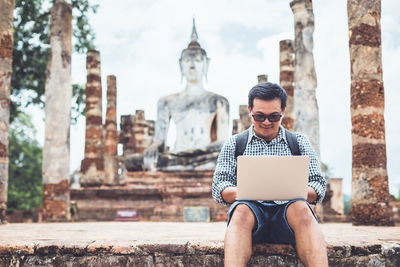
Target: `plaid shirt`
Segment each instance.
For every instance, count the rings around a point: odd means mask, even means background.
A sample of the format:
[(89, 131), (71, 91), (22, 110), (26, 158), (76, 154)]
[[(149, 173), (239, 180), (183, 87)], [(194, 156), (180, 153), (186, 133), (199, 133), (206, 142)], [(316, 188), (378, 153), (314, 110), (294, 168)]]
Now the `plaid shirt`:
[[(223, 199), (221, 195), (222, 191), (227, 187), (236, 186), (237, 182), (236, 175), (236, 164), (235, 153), (236, 139), (237, 135), (233, 135), (229, 140), (227, 140), (222, 148), (217, 161), (217, 165), (214, 173), (212, 187), (212, 194), (215, 201), (220, 203), (227, 204)], [(263, 139), (257, 136), (254, 131), (253, 126), (249, 127), (249, 136), (246, 148), (243, 155), (267, 155), (288, 156), (292, 155), (284, 133), (284, 129), (281, 125), (277, 137), (272, 140), (268, 143)], [(309, 181), (308, 185), (314, 189), (318, 196), (316, 202), (321, 202), (324, 197), (326, 189), (326, 182), (321, 173), (319, 161), (313, 148), (307, 137), (297, 132), (295, 133), (298, 142), (301, 155), (306, 155), (310, 157), (309, 172)], [(275, 201), (276, 204), (282, 204), (288, 201)]]

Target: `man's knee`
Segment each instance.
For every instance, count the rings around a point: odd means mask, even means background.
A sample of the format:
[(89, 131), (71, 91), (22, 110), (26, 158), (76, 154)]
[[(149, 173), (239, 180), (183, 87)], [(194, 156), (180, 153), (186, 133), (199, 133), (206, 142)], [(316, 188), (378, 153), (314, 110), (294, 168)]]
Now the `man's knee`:
[(303, 201), (296, 201), (289, 205), (286, 212), (286, 216), (289, 224), (294, 230), (299, 227), (308, 227), (313, 224), (317, 222), (316, 221), (312, 212), (311, 211), (309, 206)]
[(255, 217), (253, 211), (246, 205), (244, 204), (240, 204), (235, 207), (229, 225), (231, 225), (231, 224), (252, 229), (254, 227), (255, 223)]

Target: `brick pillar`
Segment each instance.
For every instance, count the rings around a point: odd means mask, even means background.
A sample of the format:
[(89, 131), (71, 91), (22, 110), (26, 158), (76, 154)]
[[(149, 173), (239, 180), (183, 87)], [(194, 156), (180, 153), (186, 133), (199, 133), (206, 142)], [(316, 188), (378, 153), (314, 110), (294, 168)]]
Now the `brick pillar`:
[(132, 116), (133, 122), (133, 131), (135, 143), (135, 153), (143, 153), (145, 149), (149, 147), (153, 141), (154, 133), (154, 128), (155, 124), (154, 121), (145, 119), (145, 115), (143, 110), (136, 110), (136, 115)]
[(249, 116), (249, 112), (248, 107), (247, 105), (240, 105), (239, 108), (239, 114), (240, 118), (241, 130), (240, 132), (245, 130), (249, 128), (251, 125), (251, 120)]
[(119, 141), (123, 146), (123, 155), (125, 156), (131, 154), (136, 153), (136, 143), (133, 131), (133, 118), (131, 118), (135, 115), (122, 115), (121, 117), (120, 124)]
[(312, 53), (313, 45), (314, 18), (311, 0), (295, 0), (289, 3), (294, 15), (295, 35), (295, 57), (294, 80), (295, 84), (294, 97), (294, 130), (305, 134), (310, 141), (318, 156), (320, 155), (319, 142), (319, 114), (316, 98), (316, 92), (317, 82), (314, 64), (313, 51)]
[(101, 79), (100, 56), (100, 52), (93, 50), (89, 50), (87, 54), (87, 60), (86, 64), (87, 72), (86, 97), (86, 125), (85, 148), (85, 155), (81, 165), (81, 171), (82, 175), (80, 180), (81, 186), (90, 186), (99, 185), (104, 183), (104, 163), (103, 152), (104, 148), (103, 144), (104, 138), (102, 119), (102, 92)]
[(13, 31), (13, 20), (14, 0), (2, 0), (0, 3), (1, 16), (0, 17), (0, 224), (6, 223), (7, 196), (8, 180), (8, 166), (9, 162), (8, 153), (9, 115), (10, 117), (10, 94), (12, 70)]
[(268, 75), (264, 74), (259, 75), (257, 76), (258, 82), (259, 83), (263, 83), (268, 82)]
[(119, 182), (118, 175), (117, 155), (118, 135), (116, 116), (116, 93), (117, 95), (116, 86), (116, 77), (113, 75), (109, 75), (107, 78), (107, 109), (106, 113), (105, 136), (105, 150), (104, 157), (105, 179), (105, 184), (114, 184)]
[(70, 219), (69, 208), (69, 179), (70, 145), (69, 141), (70, 131), (70, 119), (72, 93), (71, 76), (71, 59), (72, 15), (72, 9), (71, 5), (61, 0), (55, 1), (51, 10), (50, 43), (50, 52), (47, 65), (47, 73), (45, 89), (45, 139), (43, 151), (43, 219), (46, 221), (64, 221)]
[(330, 208), (331, 208), (337, 212), (342, 215), (344, 214), (344, 200), (342, 190), (342, 178), (330, 178), (329, 180), (330, 188), (332, 191), (332, 196), (330, 202)]
[(239, 108), (239, 119), (237, 119), (233, 120), (233, 126), (232, 133), (233, 135), (239, 133), (240, 133), (247, 129), (251, 126), (251, 120), (249, 116), (248, 106), (246, 105), (240, 105)]
[(235, 119), (233, 120), (232, 135), (238, 134), (236, 133), (240, 133), (238, 132), (239, 126), (239, 119)]
[(293, 112), (294, 98), (294, 85), (293, 87), (294, 79), (294, 44), (293, 40), (281, 40), (280, 43), (280, 84), (285, 90), (288, 96), (286, 109), (285, 114), (282, 121), (282, 125), (287, 129), (293, 131), (294, 116)]
[(373, 0), (348, 0), (348, 17), (350, 58), (351, 66), (351, 106), (352, 128), (352, 206), (351, 210), (353, 225), (393, 225), (392, 213), (389, 204), (388, 173), (387, 175), (384, 111), (384, 89), (382, 77), (380, 16), (381, 18), (381, 2)]

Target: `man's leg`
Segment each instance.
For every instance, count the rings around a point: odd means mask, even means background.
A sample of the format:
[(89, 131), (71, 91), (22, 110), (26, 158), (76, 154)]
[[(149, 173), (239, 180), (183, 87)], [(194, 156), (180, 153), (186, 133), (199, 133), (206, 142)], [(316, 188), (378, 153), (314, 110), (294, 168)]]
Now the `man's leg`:
[(230, 221), (226, 231), (224, 242), (224, 258), (225, 266), (246, 266), (247, 262), (250, 260), (252, 251), (252, 230), (255, 225), (255, 217), (251, 209), (247, 205), (243, 204), (238, 204), (234, 210)]
[(328, 262), (326, 244), (322, 232), (309, 207), (304, 201), (297, 201), (289, 205), (287, 209), (286, 215), (288, 223), (295, 233), (296, 247), (300, 259), (305, 266), (328, 266)]

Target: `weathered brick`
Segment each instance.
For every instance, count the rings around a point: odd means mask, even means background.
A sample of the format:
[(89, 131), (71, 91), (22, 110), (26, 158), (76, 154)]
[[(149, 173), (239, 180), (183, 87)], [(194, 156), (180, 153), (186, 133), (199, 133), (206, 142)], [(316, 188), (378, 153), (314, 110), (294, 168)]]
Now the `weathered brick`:
[(354, 225), (385, 225), (389, 226), (393, 225), (392, 214), (391, 208), (387, 204), (380, 202), (382, 203), (368, 203), (364, 204), (358, 203), (353, 203), (351, 210), (352, 221)]
[(351, 108), (355, 109), (360, 108), (370, 107), (383, 108), (384, 106), (384, 89), (382, 81), (374, 80), (369, 81), (359, 81), (351, 83)]
[(63, 180), (58, 183), (48, 183), (43, 185), (43, 196), (45, 199), (49, 198), (51, 199), (58, 196), (64, 196), (69, 194), (69, 187), (68, 180)]
[[(88, 126), (92, 125), (99, 126), (97, 125), (102, 125), (102, 117), (100, 116), (95, 116), (91, 115), (89, 116), (88, 114), (86, 121), (86, 125)], [(101, 128), (96, 129), (92, 128), (91, 128), (89, 132), (92, 131), (97, 131), (97, 135), (101, 130)], [(86, 132), (88, 133), (88, 129)]]
[(287, 117), (285, 116), (282, 120), (282, 126), (287, 129), (293, 129), (293, 126), (294, 122), (293, 118), (289, 117)]
[(280, 47), (280, 51), (285, 50), (289, 51), (293, 53), (294, 49), (293, 45), (294, 45), (292, 40), (281, 40), (279, 43)]
[(354, 146), (353, 147), (353, 153), (352, 164), (353, 168), (369, 167), (370, 168), (382, 168), (386, 169), (386, 144), (359, 144)]
[[(88, 97), (97, 97), (101, 98), (102, 96), (101, 88), (98, 88), (98, 86), (86, 86), (86, 93), (87, 101), (89, 101)], [(97, 78), (99, 77), (97, 76), (96, 76)]]
[(374, 113), (365, 115), (362, 114), (352, 117), (352, 133), (360, 136), (368, 138), (385, 140), (385, 125), (384, 116), (381, 114)]
[(293, 82), (294, 80), (294, 75), (293, 71), (281, 71), (280, 74), (280, 79), (282, 83), (282, 81)]
[(85, 158), (82, 160), (81, 167), (81, 172), (86, 173), (86, 172), (93, 163), (94, 165), (98, 171), (103, 171), (104, 169), (104, 163), (102, 158)]
[(12, 36), (8, 34), (4, 34), (0, 37), (2, 37), (0, 41), (0, 58), (3, 58), (12, 59), (12, 52), (13, 44), (12, 46), (13, 41), (12, 40)]
[(349, 41), (350, 45), (360, 45), (374, 47), (380, 47), (381, 45), (381, 33), (379, 24), (374, 25), (370, 25), (363, 23), (362, 23), (358, 26), (354, 27), (350, 30), (351, 32), (350, 40)]

